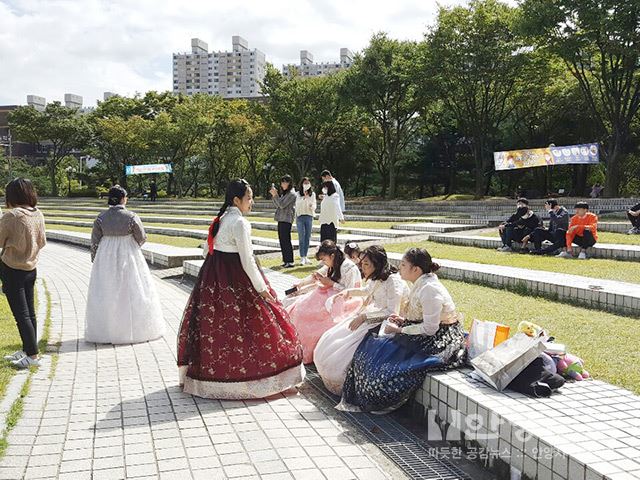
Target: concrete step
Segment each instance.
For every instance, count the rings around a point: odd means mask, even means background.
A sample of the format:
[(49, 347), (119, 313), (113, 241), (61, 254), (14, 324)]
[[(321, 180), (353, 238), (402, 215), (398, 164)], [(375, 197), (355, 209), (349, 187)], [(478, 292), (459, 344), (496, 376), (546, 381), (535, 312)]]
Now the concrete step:
[(487, 225), (479, 224), (462, 224), (444, 223), (430, 222), (428, 223), (419, 223), (399, 224), (392, 227), (393, 229), (406, 231), (407, 230), (422, 232), (427, 232), (444, 233), (478, 229)]
[[(442, 278), (484, 285), (497, 288), (518, 289), (526, 288), (531, 295), (543, 296), (558, 301), (626, 315), (640, 316), (640, 289), (637, 284), (543, 271), (442, 259), (433, 260), (442, 266), (438, 274)], [(193, 262), (187, 262), (189, 266), (184, 275), (197, 276), (201, 263)], [(388, 256), (391, 263), (399, 265), (403, 254), (389, 252)]]
[[(595, 246), (589, 249), (590, 255), (594, 258), (621, 260), (630, 261), (640, 261), (640, 246), (632, 245), (615, 244), (597, 243)], [(431, 241), (450, 244), (476, 247), (483, 248), (499, 248), (502, 244), (500, 238), (475, 235), (450, 235), (434, 234), (429, 237)]]
[[(169, 268), (173, 268), (181, 266), (185, 260), (198, 259), (202, 258), (202, 249), (198, 248), (190, 248), (178, 247), (148, 242), (141, 247), (143, 255), (148, 262), (153, 265), (158, 265)], [(61, 231), (46, 229), (46, 236), (48, 241), (58, 241), (88, 248), (91, 246), (91, 234), (83, 232)]]

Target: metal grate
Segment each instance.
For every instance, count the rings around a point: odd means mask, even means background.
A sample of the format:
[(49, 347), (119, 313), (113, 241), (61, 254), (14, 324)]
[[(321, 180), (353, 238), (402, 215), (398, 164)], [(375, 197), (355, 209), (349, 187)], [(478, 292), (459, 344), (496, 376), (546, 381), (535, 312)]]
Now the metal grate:
[[(421, 439), (388, 416), (363, 413), (340, 412), (354, 424), (392, 461), (412, 479), (419, 480), (471, 480), (471, 477), (447, 460), (438, 459), (428, 452), (429, 445)], [(310, 385), (335, 405), (337, 397), (328, 392), (325, 388), (320, 377), (313, 367), (306, 366), (307, 370), (306, 378)]]

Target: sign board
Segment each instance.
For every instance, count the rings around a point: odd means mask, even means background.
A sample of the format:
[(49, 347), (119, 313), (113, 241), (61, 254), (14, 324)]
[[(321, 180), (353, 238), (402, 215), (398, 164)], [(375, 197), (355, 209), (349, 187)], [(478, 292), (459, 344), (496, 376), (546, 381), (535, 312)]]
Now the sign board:
[(172, 164), (148, 164), (146, 165), (129, 165), (125, 166), (125, 171), (126, 175), (151, 174), (168, 173), (172, 173)]
[(597, 143), (558, 147), (554, 146), (542, 148), (517, 150), (498, 152), (494, 152), (494, 162), (496, 171), (544, 166), (548, 166), (572, 164), (595, 164), (599, 163), (599, 151)]

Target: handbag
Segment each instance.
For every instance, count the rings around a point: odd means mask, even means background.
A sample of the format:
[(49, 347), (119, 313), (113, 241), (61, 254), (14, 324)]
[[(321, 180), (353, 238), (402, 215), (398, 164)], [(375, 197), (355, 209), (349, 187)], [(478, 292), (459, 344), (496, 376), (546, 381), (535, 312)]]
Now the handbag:
[(488, 384), (501, 391), (519, 374), (545, 350), (544, 336), (530, 337), (523, 333), (518, 333), (490, 350), (488, 350), (470, 361), (476, 373)]
[(474, 319), (472, 325), (469, 335), (467, 348), (468, 352), (468, 358), (472, 359), (488, 350), (493, 348), (509, 338), (510, 327), (490, 321), (483, 321)]

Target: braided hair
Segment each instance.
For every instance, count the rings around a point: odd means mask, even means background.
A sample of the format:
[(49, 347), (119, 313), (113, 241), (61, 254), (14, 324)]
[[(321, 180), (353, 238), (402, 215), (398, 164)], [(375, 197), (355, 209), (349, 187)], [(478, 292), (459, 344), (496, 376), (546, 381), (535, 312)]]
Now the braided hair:
[(213, 221), (209, 229), (209, 235), (207, 241), (209, 248), (209, 253), (213, 253), (213, 247), (215, 239), (220, 227), (220, 219), (226, 211), (228, 207), (233, 206), (233, 202), (235, 198), (243, 198), (247, 190), (250, 186), (246, 180), (242, 179), (234, 179), (229, 182), (226, 189), (225, 198), (222, 206)]

